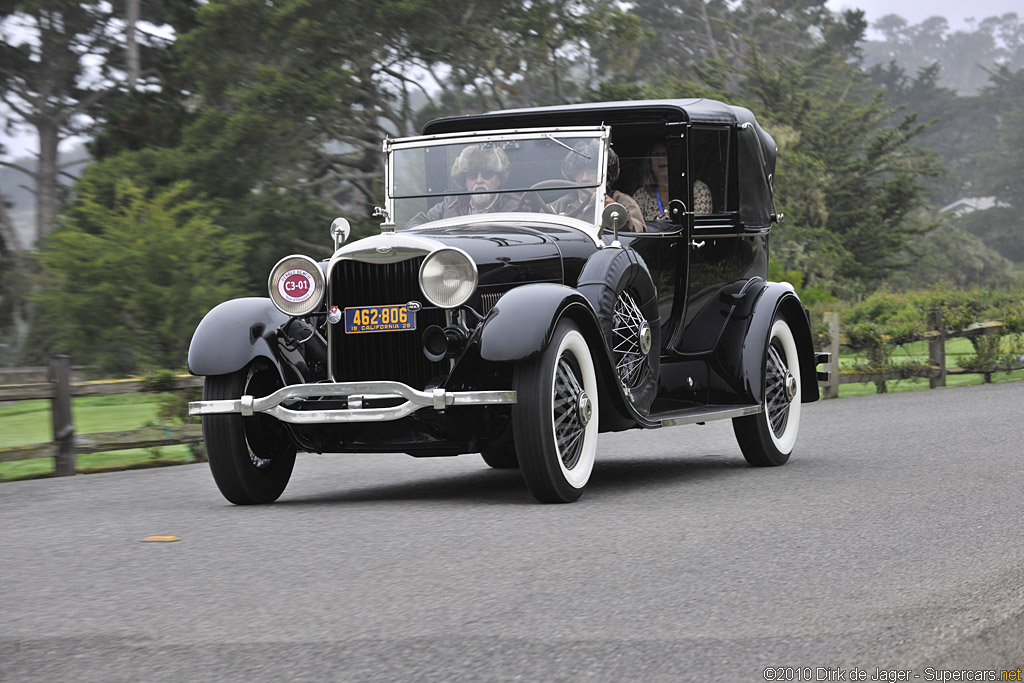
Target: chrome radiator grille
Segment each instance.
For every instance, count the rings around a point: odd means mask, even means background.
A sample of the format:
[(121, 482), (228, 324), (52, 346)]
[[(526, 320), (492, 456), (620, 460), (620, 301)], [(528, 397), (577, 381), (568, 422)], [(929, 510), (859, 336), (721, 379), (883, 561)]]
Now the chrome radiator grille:
[[(439, 309), (417, 311), (416, 331), (346, 334), (343, 322), (332, 327), (331, 358), (334, 381), (356, 381), (389, 380), (400, 381), (421, 390), (432, 377), (447, 374), (447, 362), (430, 362), (422, 351), (422, 331), (430, 325), (445, 326), (445, 312)], [(402, 304), (416, 300), (428, 306), (419, 288), (418, 275), (423, 256), (397, 263), (375, 264), (346, 260), (337, 262), (331, 275), (330, 302), (344, 311), (345, 307), (396, 304)]]
[(489, 292), (480, 294), (481, 299), (480, 310), (480, 314), (485, 314), (493, 308), (504, 293), (505, 292)]

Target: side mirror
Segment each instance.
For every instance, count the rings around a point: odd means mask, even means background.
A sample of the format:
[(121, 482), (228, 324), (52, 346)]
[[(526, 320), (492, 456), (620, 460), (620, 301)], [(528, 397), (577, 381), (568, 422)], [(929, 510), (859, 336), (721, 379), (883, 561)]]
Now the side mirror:
[(618, 231), (628, 221), (628, 214), (626, 208), (621, 204), (617, 202), (606, 205), (602, 213), (601, 225), (604, 230), (613, 230), (614, 238), (613, 246), (621, 246), (618, 242)]
[(334, 244), (335, 251), (342, 246), (347, 240), (350, 235), (351, 230), (350, 225), (347, 219), (340, 217), (334, 220), (331, 225), (330, 231)]

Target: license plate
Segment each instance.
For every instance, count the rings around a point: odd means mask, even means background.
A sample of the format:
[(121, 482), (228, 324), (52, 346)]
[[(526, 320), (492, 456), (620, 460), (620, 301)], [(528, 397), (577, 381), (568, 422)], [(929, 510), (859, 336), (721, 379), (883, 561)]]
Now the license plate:
[(406, 305), (350, 307), (344, 309), (345, 317), (345, 333), (350, 334), (407, 331), (416, 330), (416, 312), (408, 310)]

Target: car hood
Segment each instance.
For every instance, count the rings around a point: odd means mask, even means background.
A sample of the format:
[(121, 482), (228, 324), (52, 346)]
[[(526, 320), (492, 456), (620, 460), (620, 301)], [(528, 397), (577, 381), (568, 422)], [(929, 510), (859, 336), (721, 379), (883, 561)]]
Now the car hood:
[(480, 288), (536, 282), (566, 282), (564, 259), (575, 259), (580, 252), (592, 253), (595, 249), (589, 237), (575, 230), (553, 229), (549, 226), (536, 226), (500, 222), (436, 227), (418, 230), (417, 234), (460, 249), (468, 253), (478, 266)]
[(438, 221), (409, 230), (386, 232), (346, 244), (337, 251), (331, 261), (331, 268), (339, 258), (382, 263), (399, 261), (432, 251), (442, 246), (454, 247), (466, 252), (477, 265), (479, 287), (483, 290), (505, 290), (514, 285), (537, 282), (573, 283), (587, 258), (599, 249), (592, 234), (597, 229), (583, 222), (558, 216), (545, 217), (532, 214), (497, 214), (489, 216), (476, 216)]

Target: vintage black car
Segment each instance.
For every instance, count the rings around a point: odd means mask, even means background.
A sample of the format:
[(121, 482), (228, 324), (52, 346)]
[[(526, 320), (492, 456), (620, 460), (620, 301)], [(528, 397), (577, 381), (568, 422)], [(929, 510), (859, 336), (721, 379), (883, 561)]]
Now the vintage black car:
[(542, 502), (569, 502), (578, 499), (592, 474), (599, 432), (732, 420), (743, 455), (752, 466), (782, 465), (794, 450), (802, 404), (818, 400), (818, 375), (807, 313), (789, 283), (767, 282), (770, 230), (776, 220), (772, 184), (777, 146), (747, 109), (704, 99), (607, 103), (511, 110), (433, 120), (418, 137), (385, 140), (386, 193), (380, 234), (350, 243), (347, 220), (334, 221), (334, 255), (326, 262), (295, 254), (282, 259), (269, 275), (269, 297), (227, 301), (206, 314), (193, 336), (188, 361), (191, 373), (205, 376), (204, 400), (190, 404), (190, 414), (201, 415), (210, 468), (223, 495), (235, 504), (270, 503), (282, 495), (298, 452), (404, 452), (417, 457), (479, 453), (491, 468), (519, 468), (531, 493)]

